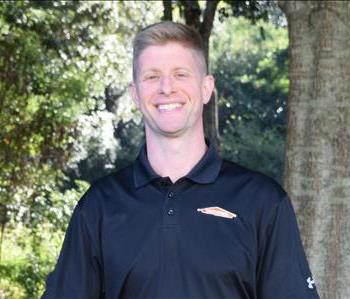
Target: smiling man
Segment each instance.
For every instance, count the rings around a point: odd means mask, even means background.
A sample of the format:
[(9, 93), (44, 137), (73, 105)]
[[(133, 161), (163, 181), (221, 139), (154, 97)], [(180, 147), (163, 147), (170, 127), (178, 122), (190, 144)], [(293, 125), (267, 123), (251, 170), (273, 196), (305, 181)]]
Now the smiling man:
[(203, 105), (208, 103), (214, 88), (214, 78), (208, 74), (201, 40), (198, 34), (186, 25), (170, 22), (162, 22), (147, 27), (137, 35), (134, 41), (133, 81), (130, 85), (131, 94), (144, 119), (146, 142), (132, 165), (101, 179), (91, 187), (75, 208), (55, 270), (49, 275), (43, 298), (146, 298), (155, 299), (166, 298), (213, 299), (218, 298), (287, 299), (319, 298), (306, 260), (292, 206), (288, 197), (281, 187), (268, 177), (241, 167), (231, 162), (221, 159), (211, 144), (205, 138), (203, 128)]
[[(159, 44), (142, 40), (142, 34), (140, 38), (135, 40), (134, 55), (134, 81), (130, 87), (133, 98), (143, 115), (144, 119), (148, 159), (153, 169), (161, 176), (170, 178), (172, 182), (187, 174), (203, 156), (206, 150), (203, 128), (203, 107), (209, 100), (214, 87), (214, 80), (212, 76), (206, 74), (206, 67), (203, 54), (200, 50), (200, 39), (195, 34), (197, 49), (186, 43), (180, 43), (175, 40), (164, 41)], [(169, 23), (164, 23), (162, 27), (173, 26)], [(162, 33), (153, 29), (156, 35)]]

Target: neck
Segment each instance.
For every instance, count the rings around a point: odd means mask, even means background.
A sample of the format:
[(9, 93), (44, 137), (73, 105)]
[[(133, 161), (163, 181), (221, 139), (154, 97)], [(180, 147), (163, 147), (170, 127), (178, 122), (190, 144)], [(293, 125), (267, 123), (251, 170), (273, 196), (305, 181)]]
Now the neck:
[(146, 143), (148, 160), (154, 171), (162, 177), (169, 177), (173, 183), (175, 182), (180, 178), (184, 176), (190, 172), (192, 168), (196, 165), (206, 152), (207, 147), (205, 143), (204, 134), (200, 134), (199, 136), (188, 138), (171, 138), (163, 136), (157, 139), (148, 137), (146, 131)]

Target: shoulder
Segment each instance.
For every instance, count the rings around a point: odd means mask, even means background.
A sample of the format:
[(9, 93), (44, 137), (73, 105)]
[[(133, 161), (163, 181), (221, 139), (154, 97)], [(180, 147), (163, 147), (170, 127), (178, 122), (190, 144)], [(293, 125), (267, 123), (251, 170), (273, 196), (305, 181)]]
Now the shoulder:
[(133, 177), (132, 165), (113, 172), (100, 178), (90, 186), (90, 187), (79, 201), (77, 207), (78, 209), (85, 210), (97, 210), (101, 208), (105, 203), (107, 201), (115, 198), (121, 190), (124, 190), (130, 188), (130, 186), (134, 184)]
[(93, 189), (100, 192), (107, 191), (111, 188), (118, 188), (118, 187), (122, 188), (127, 187), (134, 183), (133, 178), (133, 168), (132, 164), (129, 165), (119, 170), (111, 173), (98, 179), (93, 185), (92, 183), (91, 189)]
[(236, 203), (237, 211), (240, 215), (242, 220), (252, 224), (258, 234), (262, 234), (277, 214), (283, 215), (286, 221), (290, 221), (290, 217), (292, 209), (290, 201), (287, 194), (281, 186), (272, 178), (259, 172), (248, 169), (230, 161), (224, 160), (221, 171), (221, 176), (225, 185), (220, 188), (227, 188), (225, 186), (229, 186), (231, 197)]
[(223, 160), (221, 172), (221, 176), (226, 180), (244, 189), (249, 195), (253, 195), (261, 197), (274, 195), (278, 197), (283, 197), (287, 194), (280, 185), (280, 184), (270, 177), (257, 171), (251, 170), (235, 163), (227, 160)]
[(272, 178), (259, 172), (248, 169), (233, 162), (227, 160), (223, 160), (222, 166), (220, 174), (221, 188), (229, 188), (231, 194), (234, 194), (234, 198), (239, 202), (239, 206), (244, 215), (245, 214), (257, 217), (262, 216), (261, 214), (269, 214), (282, 202), (287, 198), (287, 195), (283, 188)]

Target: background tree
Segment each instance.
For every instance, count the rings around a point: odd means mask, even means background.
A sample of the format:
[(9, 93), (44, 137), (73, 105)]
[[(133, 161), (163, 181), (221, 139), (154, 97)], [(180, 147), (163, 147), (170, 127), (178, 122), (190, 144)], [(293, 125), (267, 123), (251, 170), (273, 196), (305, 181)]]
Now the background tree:
[[(36, 210), (43, 201), (43, 197), (58, 180), (62, 179), (62, 174), (59, 170), (67, 161), (76, 132), (74, 124), (76, 109), (83, 109), (88, 103), (89, 85), (83, 83), (93, 78), (88, 65), (81, 62), (94, 56), (80, 53), (79, 48), (94, 47), (94, 33), (89, 28), (90, 24), (98, 23), (98, 18), (92, 16), (91, 11), (99, 10), (99, 5), (82, 8), (78, 14), (73, 13), (78, 7), (76, 3), (24, 2), (2, 2), (0, 8), (0, 109), (1, 113), (0, 126), (0, 203), (2, 215), (2, 234), (7, 221), (14, 217), (32, 226), (40, 222), (39, 215)], [(78, 67), (85, 68), (84, 73), (77, 75), (76, 71)], [(71, 29), (73, 22), (76, 28)]]
[[(27, 259), (23, 264), (9, 265), (1, 264), (0, 270), (2, 278), (20, 266), (21, 270), (17, 272), (16, 280), (24, 286), (27, 296), (32, 297), (38, 290), (38, 281), (43, 279), (43, 274), (47, 271), (40, 271), (40, 267), (44, 268), (48, 264), (45, 258), (46, 252), (39, 249), (44, 238), (41, 231), (49, 216), (53, 225), (58, 224), (59, 216), (67, 216), (63, 211), (57, 215), (50, 208), (54, 207), (49, 194), (63, 179), (62, 169), (68, 160), (77, 131), (75, 125), (77, 111), (89, 109), (90, 105), (89, 95), (92, 91), (92, 85), (88, 83), (93, 78), (94, 74), (90, 65), (98, 55), (92, 50), (97, 48), (96, 30), (108, 10), (98, 4), (85, 6), (70, 2), (22, 2), (1, 2), (0, 7), (0, 80), (0, 191), (1, 249), (5, 233), (5, 224), (12, 230), (12, 235), (16, 235), (15, 230), (19, 225), (31, 232), (27, 236), (26, 243), (16, 242), (20, 247), (29, 249)], [(13, 254), (8, 249), (5, 254)], [(68, 206), (68, 200), (63, 203)]]
[(321, 298), (350, 298), (350, 257), (349, 253), (350, 243), (349, 237), (350, 225), (350, 190), (349, 186), (350, 172), (350, 100), (350, 3), (346, 1), (279, 1), (280, 6), (287, 15), (290, 45), (289, 52), (290, 58), (290, 92), (288, 102), (288, 122), (286, 152), (285, 186), (293, 201), (312, 270), (315, 276)]

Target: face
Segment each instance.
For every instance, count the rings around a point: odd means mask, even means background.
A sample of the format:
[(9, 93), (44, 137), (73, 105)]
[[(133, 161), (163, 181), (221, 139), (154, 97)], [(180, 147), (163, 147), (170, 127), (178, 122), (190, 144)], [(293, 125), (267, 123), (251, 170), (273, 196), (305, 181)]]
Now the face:
[(137, 67), (136, 81), (130, 85), (132, 96), (136, 104), (141, 111), (143, 115), (145, 123), (146, 136), (154, 135), (161, 135), (171, 137), (175, 137), (186, 134), (203, 134), (203, 123), (202, 118), (203, 104), (206, 104), (209, 100), (214, 87), (214, 81), (212, 76), (206, 76), (203, 72), (199, 58), (197, 58), (194, 50), (185, 47), (178, 43), (170, 42), (164, 45), (149, 46), (139, 56)]

